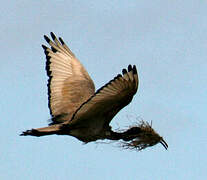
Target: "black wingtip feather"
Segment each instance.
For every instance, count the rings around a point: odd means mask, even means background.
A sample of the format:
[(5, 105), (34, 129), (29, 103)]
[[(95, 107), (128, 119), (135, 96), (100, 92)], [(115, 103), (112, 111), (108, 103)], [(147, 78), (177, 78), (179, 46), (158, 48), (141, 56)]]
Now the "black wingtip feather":
[(49, 53), (46, 49), (44, 52), (46, 56), (47, 57)]
[[(53, 118), (51, 107), (51, 100), (50, 102), (51, 96), (51, 91), (50, 87), (52, 78), (52, 71), (51, 73), (50, 68), (51, 60), (50, 62), (51, 56), (50, 58), (49, 53), (48, 49), (50, 49), (44, 45), (42, 45), (43, 50), (44, 48), (44, 52), (46, 55), (46, 67), (45, 65), (46, 72), (48, 76), (49, 77), (47, 86), (48, 88), (48, 105), (50, 112), (50, 113)], [(51, 41), (45, 34), (44, 37), (44, 38), (47, 42), (48, 43), (52, 42)], [(56, 39), (56, 38), (53, 32), (50, 33), (50, 34), (53, 40)], [(58, 51), (53, 47), (51, 47), (51, 49), (54, 53)], [(26, 134), (21, 134), (23, 135), (27, 134), (25, 133)]]
[(50, 64), (50, 59), (51, 57), (50, 56), (46, 56), (46, 61), (47, 59), (46, 63), (49, 62)]
[(49, 53), (47, 50), (48, 50), (48, 47), (44, 45), (42, 45), (42, 47), (44, 50), (44, 52), (46, 56), (46, 58)]
[(42, 45), (42, 47), (46, 52), (47, 48), (45, 45)]
[(51, 47), (51, 50), (55, 53), (58, 51), (53, 47)]
[(61, 37), (59, 37), (59, 40), (63, 46), (65, 44)]
[(51, 73), (53, 72), (50, 71), (50, 67), (51, 61), (50, 63), (50, 58), (51, 57), (47, 56), (46, 67), (45, 67), (48, 77), (49, 77), (47, 86), (48, 88), (48, 105), (50, 112), (50, 113), (53, 117), (51, 107), (51, 103), (50, 98), (51, 100), (51, 91), (50, 86), (52, 78)]
[(48, 43), (51, 41), (45, 34), (44, 37), (44, 38), (47, 42)]
[(132, 69), (131, 63), (129, 66), (128, 64), (128, 71), (129, 73)]
[(46, 60), (47, 58), (46, 63), (45, 69), (47, 73), (47, 74), (49, 77), (50, 80), (51, 71), (50, 70), (50, 63), (51, 65), (50, 59), (51, 57), (50, 56), (46, 56)]
[(118, 78), (122, 77), (122, 75), (120, 74), (118, 74), (117, 77)]
[(50, 32), (50, 34), (53, 40), (57, 39), (56, 38), (55, 34), (52, 32)]
[(134, 64), (133, 69), (133, 73), (136, 74), (137, 74), (136, 64), (135, 66)]
[(127, 73), (127, 70), (125, 69), (122, 70), (123, 75)]
[[(48, 75), (49, 77), (47, 86), (48, 88), (48, 105), (51, 116), (53, 117), (52, 111), (51, 108), (51, 99), (50, 101), (51, 97), (51, 91), (50, 86), (52, 77), (49, 75)], [(49, 72), (48, 70), (48, 74), (50, 73), (51, 74), (50, 70)]]

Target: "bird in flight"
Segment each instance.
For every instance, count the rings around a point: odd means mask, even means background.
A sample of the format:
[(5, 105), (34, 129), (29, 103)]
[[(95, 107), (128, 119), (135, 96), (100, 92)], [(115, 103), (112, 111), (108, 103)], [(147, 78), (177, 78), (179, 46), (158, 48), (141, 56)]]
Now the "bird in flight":
[(121, 140), (123, 143), (123, 147), (132, 148), (139, 150), (160, 143), (167, 149), (168, 145), (160, 135), (146, 122), (142, 121), (139, 125), (131, 127), (123, 132), (114, 132), (109, 124), (113, 118), (119, 111), (130, 103), (137, 91), (139, 81), (136, 66), (129, 65), (127, 69), (123, 69), (121, 74), (118, 75), (102, 87), (96, 91), (93, 81), (83, 66), (64, 42), (61, 38), (57, 39), (55, 35), (51, 32), (52, 40), (45, 35), (44, 37), (50, 48), (42, 44), (46, 58), (46, 70), (49, 78), (48, 83), (48, 102), (52, 122), (46, 127), (39, 128), (28, 130), (22, 133), (21, 136), (41, 136), (57, 134), (58, 135), (70, 135), (86, 143), (98, 140), (102, 140), (106, 139), (111, 140)]

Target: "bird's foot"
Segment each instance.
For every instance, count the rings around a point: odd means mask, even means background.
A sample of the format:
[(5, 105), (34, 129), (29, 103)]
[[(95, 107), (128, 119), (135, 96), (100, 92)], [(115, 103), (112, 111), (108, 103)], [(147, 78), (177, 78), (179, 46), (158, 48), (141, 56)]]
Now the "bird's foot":
[(39, 134), (38, 130), (34, 129), (30, 129), (32, 130), (28, 130), (21, 133), (20, 136), (25, 136), (29, 135), (34, 136), (40, 136), (37, 134)]

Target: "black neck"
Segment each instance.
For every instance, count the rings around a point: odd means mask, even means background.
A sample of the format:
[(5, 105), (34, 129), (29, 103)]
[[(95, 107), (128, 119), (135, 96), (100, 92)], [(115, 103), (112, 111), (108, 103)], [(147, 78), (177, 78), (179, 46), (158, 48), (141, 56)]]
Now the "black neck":
[(131, 128), (126, 131), (121, 133), (112, 131), (110, 131), (110, 135), (106, 138), (108, 139), (113, 140), (121, 140), (121, 139), (125, 141), (129, 141), (133, 139), (140, 133), (141, 133), (141, 129), (138, 127), (133, 127)]

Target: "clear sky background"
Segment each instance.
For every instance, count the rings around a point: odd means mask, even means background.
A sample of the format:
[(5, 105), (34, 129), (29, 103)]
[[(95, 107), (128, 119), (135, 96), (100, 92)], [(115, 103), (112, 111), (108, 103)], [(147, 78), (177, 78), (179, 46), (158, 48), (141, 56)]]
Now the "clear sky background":
[[(125, 1), (121, 0), (85, 1), (78, 0), (58, 1), (36, 1), (21, 0), (17, 1), (3, 1), (0, 8), (0, 27), (1, 31), (0, 46), (1, 55), (0, 78), (1, 89), (0, 94), (0, 113), (1, 117), (0, 126), (0, 180), (14, 180), (18, 179), (25, 180), (61, 180), (72, 179), (77, 180), (88, 179), (109, 180), (113, 179), (120, 180), (149, 180), (153, 179), (160, 180), (181, 180), (185, 179), (192, 180), (207, 179), (207, 134), (207, 39), (207, 1), (195, 0), (153, 0)], [(84, 145), (75, 138), (68, 136), (51, 136), (38, 138), (34, 137), (19, 137), (20, 132), (28, 129), (46, 126), (50, 117), (47, 105), (47, 78), (45, 70), (45, 56), (40, 44), (46, 44), (43, 35), (52, 32), (62, 37), (86, 68), (94, 81), (97, 90), (119, 73), (130, 64), (137, 64), (140, 82), (139, 89), (131, 104), (121, 111), (112, 122), (113, 129), (119, 128), (124, 129), (142, 119), (153, 122), (153, 128), (165, 139), (169, 146), (168, 152), (159, 144), (140, 152), (120, 149), (116, 143), (104, 144), (91, 143)]]

